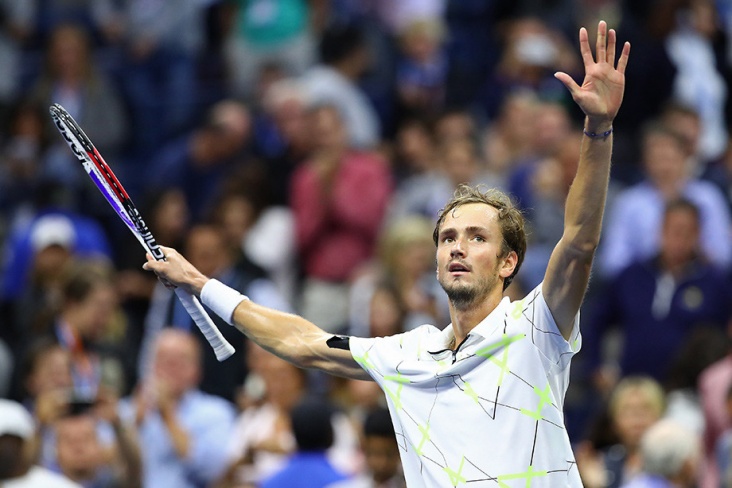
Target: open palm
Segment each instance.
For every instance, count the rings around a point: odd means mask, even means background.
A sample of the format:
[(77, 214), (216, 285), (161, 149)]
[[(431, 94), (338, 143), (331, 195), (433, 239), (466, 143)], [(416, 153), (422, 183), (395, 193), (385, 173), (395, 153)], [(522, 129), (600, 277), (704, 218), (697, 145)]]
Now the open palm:
[(584, 27), (579, 30), (580, 49), (585, 69), (585, 77), (580, 87), (569, 75), (563, 72), (556, 73), (555, 77), (561, 81), (569, 90), (574, 100), (588, 117), (598, 120), (613, 120), (619, 109), (623, 98), (625, 83), (625, 70), (627, 65), (630, 49), (630, 44), (626, 42), (623, 46), (622, 52), (616, 66), (615, 62), (616, 48), (616, 32), (611, 28), (608, 32), (607, 24), (603, 21), (599, 21), (596, 48), (596, 61), (593, 57), (587, 31)]

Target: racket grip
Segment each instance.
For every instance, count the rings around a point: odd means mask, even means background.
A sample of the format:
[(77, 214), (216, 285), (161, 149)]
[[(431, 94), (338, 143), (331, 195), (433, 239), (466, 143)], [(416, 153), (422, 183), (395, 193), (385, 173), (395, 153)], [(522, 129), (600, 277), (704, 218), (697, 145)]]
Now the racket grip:
[(200, 302), (197, 298), (180, 288), (175, 289), (176, 294), (186, 310), (199, 328), (213, 349), (215, 353), (217, 360), (221, 362), (230, 357), (235, 351), (234, 347), (225, 339), (202, 306)]

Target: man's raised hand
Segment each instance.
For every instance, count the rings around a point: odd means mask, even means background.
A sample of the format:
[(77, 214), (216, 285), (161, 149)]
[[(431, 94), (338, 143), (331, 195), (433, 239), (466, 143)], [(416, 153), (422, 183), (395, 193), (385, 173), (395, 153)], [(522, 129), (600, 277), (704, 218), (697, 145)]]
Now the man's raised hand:
[(625, 72), (631, 47), (628, 42), (624, 43), (621, 54), (616, 66), (615, 62), (616, 48), (616, 33), (614, 29), (608, 30), (606, 21), (599, 21), (596, 45), (596, 56), (594, 60), (589, 41), (587, 31), (583, 26), (579, 32), (580, 49), (585, 70), (585, 77), (580, 87), (569, 75), (563, 72), (556, 72), (554, 76), (567, 87), (575, 101), (589, 118), (595, 123), (610, 122), (614, 119), (621, 105), (623, 97), (625, 84)]

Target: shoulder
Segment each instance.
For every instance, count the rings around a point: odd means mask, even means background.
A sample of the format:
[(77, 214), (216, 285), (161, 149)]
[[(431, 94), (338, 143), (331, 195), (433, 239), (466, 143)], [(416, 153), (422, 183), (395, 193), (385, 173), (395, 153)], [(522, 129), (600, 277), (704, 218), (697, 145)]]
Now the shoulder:
[(34, 466), (28, 473), (25, 478), (27, 484), (21, 484), (22, 486), (52, 488), (80, 488), (82, 486), (59, 474), (53, 472), (46, 468), (38, 466)]

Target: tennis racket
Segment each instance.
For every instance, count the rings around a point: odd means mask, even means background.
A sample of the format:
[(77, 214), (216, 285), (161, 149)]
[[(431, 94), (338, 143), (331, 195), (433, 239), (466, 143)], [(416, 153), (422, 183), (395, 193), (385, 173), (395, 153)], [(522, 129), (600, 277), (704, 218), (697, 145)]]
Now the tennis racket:
[[(164, 254), (124, 188), (88, 137), (68, 112), (60, 104), (53, 104), (49, 110), (54, 123), (71, 150), (99, 190), (147, 252), (159, 261), (165, 260)], [(212, 347), (219, 362), (234, 354), (234, 347), (227, 342), (206, 312), (197, 298), (181, 288), (175, 288), (175, 292), (183, 305)]]

